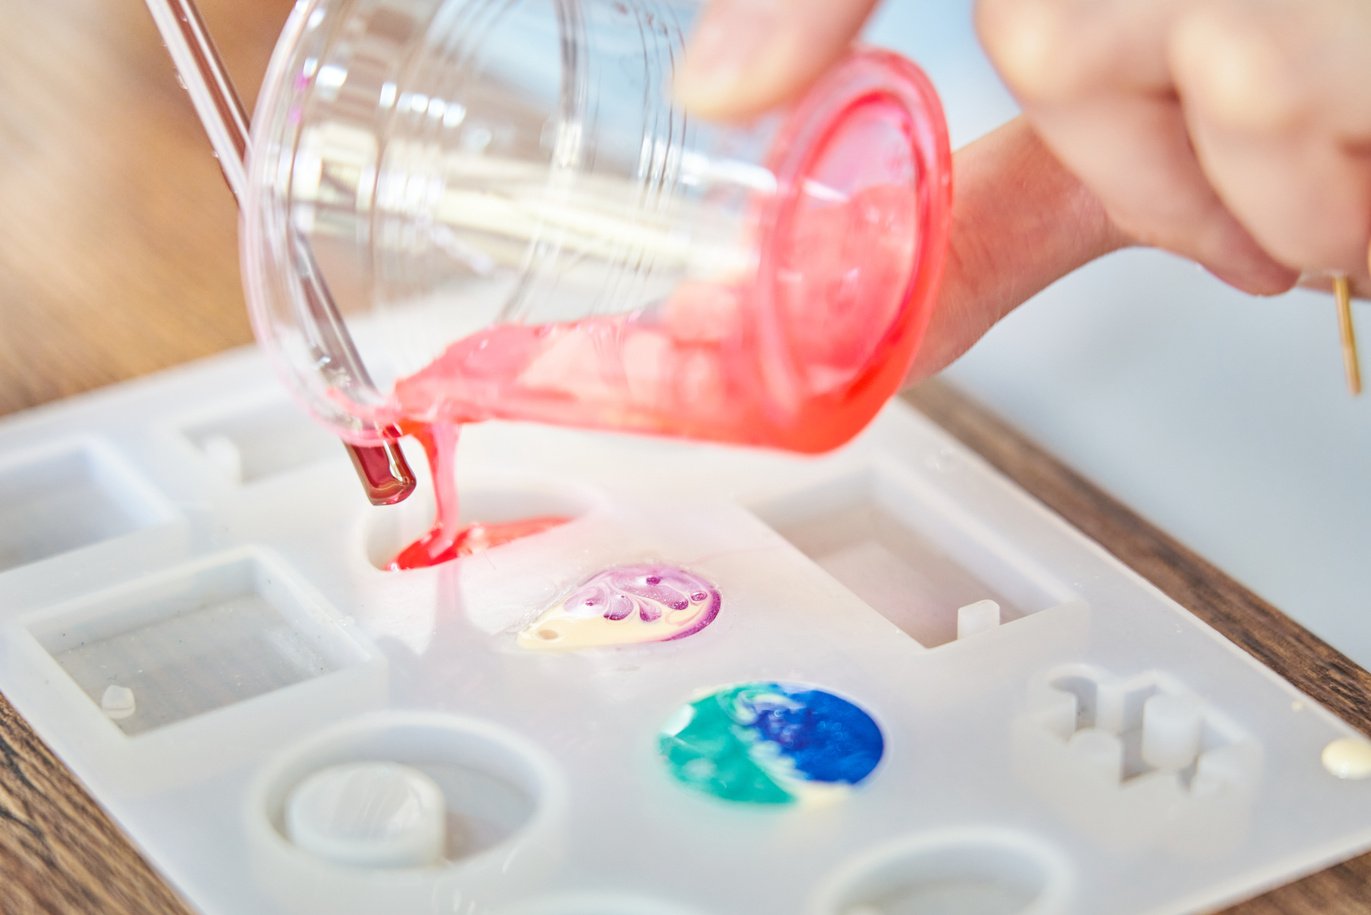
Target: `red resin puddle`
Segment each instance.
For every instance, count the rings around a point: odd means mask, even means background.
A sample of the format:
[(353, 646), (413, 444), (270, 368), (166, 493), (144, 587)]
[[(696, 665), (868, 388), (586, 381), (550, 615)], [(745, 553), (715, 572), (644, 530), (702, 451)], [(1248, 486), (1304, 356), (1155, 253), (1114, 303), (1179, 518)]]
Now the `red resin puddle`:
[(401, 551), (388, 566), (389, 570), (400, 571), (426, 568), (504, 544), (560, 525), (571, 519), (561, 517), (542, 517), (510, 522), (489, 524), (477, 522), (465, 527), (459, 524), (459, 504), (455, 468), (456, 449), (460, 434), (460, 424), (436, 424), (415, 427), (408, 430), (422, 445), (428, 460), (435, 491), (436, 509), (434, 525), (428, 533)]

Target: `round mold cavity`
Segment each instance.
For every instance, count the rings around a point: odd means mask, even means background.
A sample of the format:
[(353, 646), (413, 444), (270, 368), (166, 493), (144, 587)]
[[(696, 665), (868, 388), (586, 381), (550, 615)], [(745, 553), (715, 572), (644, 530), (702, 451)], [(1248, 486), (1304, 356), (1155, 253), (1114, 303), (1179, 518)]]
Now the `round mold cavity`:
[(820, 915), (923, 915), (927, 913), (957, 912), (961, 915), (1046, 915), (1065, 909), (1068, 890), (1068, 868), (1061, 857), (1037, 840), (1009, 831), (979, 830), (900, 840), (851, 859), (821, 890), (814, 911)]
[[(290, 910), (347, 912), (426, 911), (433, 900), (456, 884), (469, 899), (496, 892), (504, 880), (538, 875), (551, 859), (537, 850), (563, 816), (566, 792), (556, 766), (542, 750), (516, 735), (484, 722), (439, 714), (375, 714), (320, 733), (284, 752), (259, 775), (250, 791), (249, 814), (255, 861)], [(298, 821), (292, 823), (302, 792), (317, 791), (319, 774), (374, 764), (394, 765), (412, 777), (413, 782), (435, 786), (441, 794), (443, 838), (439, 854), (423, 856), (432, 863), (416, 864), (414, 855), (367, 854), (352, 859), (318, 851), (336, 846), (315, 841), (298, 842)], [(366, 816), (364, 810), (334, 810), (342, 821)], [(353, 794), (352, 801), (365, 800), (365, 792)]]
[[(560, 517), (572, 521), (588, 513), (598, 501), (590, 490), (547, 481), (527, 479), (481, 479), (469, 483), (459, 480), (460, 520), (463, 525), (475, 522), (498, 523), (545, 517)], [(377, 569), (386, 570), (399, 552), (429, 531), (434, 521), (435, 505), (431, 481), (424, 480), (418, 491), (403, 503), (378, 511), (368, 507), (363, 522), (363, 548), (368, 559)]]
[(877, 769), (885, 753), (885, 737), (871, 714), (855, 702), (828, 690), (803, 683), (751, 681), (702, 692), (668, 718), (658, 735), (658, 754), (668, 774), (687, 789), (723, 802), (771, 807), (799, 804), (833, 803), (867, 781)]
[(284, 812), (285, 832), (294, 846), (336, 864), (364, 867), (419, 867), (440, 863), (446, 851), (447, 804), (445, 794), (433, 779), (419, 769), (391, 762), (353, 762), (326, 767), (305, 777), (286, 797)]
[(578, 893), (547, 896), (519, 903), (510, 908), (499, 910), (499, 915), (707, 915), (703, 911), (673, 902), (632, 894), (606, 892), (602, 893)]

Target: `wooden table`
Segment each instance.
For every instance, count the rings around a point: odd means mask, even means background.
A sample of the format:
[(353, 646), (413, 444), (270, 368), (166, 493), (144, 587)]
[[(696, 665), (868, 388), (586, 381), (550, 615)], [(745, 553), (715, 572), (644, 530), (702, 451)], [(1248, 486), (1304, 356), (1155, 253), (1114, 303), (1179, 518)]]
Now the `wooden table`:
[[(249, 342), (238, 272), (235, 210), (142, 5), (94, 0), (0, 0), (0, 247), (0, 414), (13, 412)], [(933, 383), (912, 394), (915, 403), (990, 462), (1180, 602), (1338, 715), (1371, 734), (1371, 676), (953, 390)], [(7, 703), (0, 699), (0, 913), (180, 913), (188, 910)], [(249, 102), (289, 5), (285, 0), (201, 0), (204, 13)], [(1318, 874), (1237, 907), (1243, 913), (1363, 911), (1371, 907), (1371, 854)]]

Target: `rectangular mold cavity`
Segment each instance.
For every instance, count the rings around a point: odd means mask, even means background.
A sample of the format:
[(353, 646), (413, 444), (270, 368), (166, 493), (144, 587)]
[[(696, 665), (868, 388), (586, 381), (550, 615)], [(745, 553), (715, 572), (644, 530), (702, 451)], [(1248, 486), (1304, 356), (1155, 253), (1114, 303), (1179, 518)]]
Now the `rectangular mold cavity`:
[(341, 459), (344, 452), (340, 443), (306, 416), (303, 411), (287, 400), (274, 398), (251, 405), (240, 407), (182, 425), (180, 430), (209, 464), (234, 483), (250, 484), (286, 473), (332, 457)]
[(360, 664), (370, 659), (370, 652), (349, 634), (334, 611), (283, 566), (251, 551), (107, 594), (30, 627), (31, 634), (81, 691), (127, 735), (138, 735)]
[(94, 440), (36, 452), (0, 465), (0, 572), (118, 537), (173, 519), (176, 515), (171, 505), (108, 447)]
[(959, 609), (991, 599), (999, 605), (999, 625), (1076, 600), (1075, 595), (1002, 539), (966, 518), (960, 519), (885, 468), (878, 465), (753, 508), (758, 516), (799, 550), (920, 645), (931, 648), (957, 640)]

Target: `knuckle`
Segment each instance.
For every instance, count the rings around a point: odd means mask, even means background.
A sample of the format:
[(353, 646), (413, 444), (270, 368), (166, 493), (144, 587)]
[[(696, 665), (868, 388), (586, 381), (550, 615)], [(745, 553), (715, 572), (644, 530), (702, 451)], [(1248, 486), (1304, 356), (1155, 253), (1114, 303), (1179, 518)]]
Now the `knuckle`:
[(1213, 122), (1230, 128), (1269, 132), (1284, 130), (1297, 124), (1304, 107), (1300, 91), (1305, 57), (1291, 31), (1263, 17), (1244, 15), (1230, 2), (1198, 7), (1178, 25), (1171, 47), (1179, 90), (1188, 103)]
[(1011, 89), (1022, 99), (1029, 102), (1053, 101), (1069, 93), (1079, 83), (1071, 67), (1072, 53), (1071, 30), (1067, 27), (1068, 3), (1064, 0), (980, 0), (977, 7), (977, 28), (987, 53)]

